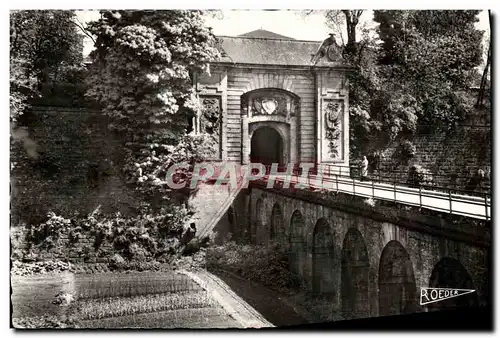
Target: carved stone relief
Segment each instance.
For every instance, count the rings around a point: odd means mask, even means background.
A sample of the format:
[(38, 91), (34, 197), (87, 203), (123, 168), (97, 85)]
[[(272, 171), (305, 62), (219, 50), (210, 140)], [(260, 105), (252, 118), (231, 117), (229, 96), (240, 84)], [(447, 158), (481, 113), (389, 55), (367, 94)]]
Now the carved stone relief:
[(211, 135), (217, 145), (216, 149), (217, 151), (216, 157), (220, 159), (221, 129), (222, 116), (221, 111), (221, 101), (220, 97), (200, 96), (200, 100), (203, 108), (199, 117), (199, 132)]
[(246, 115), (249, 109), (252, 116), (263, 115), (279, 115), (287, 117), (288, 116), (295, 116), (298, 108), (298, 100), (291, 96), (281, 92), (270, 90), (260, 92), (252, 93), (242, 100), (242, 109)]
[(327, 141), (328, 149), (328, 153), (330, 158), (335, 159), (341, 157), (341, 150), (342, 142), (341, 138), (342, 130), (341, 131), (344, 106), (343, 101), (339, 100), (326, 100), (322, 103), (324, 104), (323, 114), (325, 130), (325, 138)]

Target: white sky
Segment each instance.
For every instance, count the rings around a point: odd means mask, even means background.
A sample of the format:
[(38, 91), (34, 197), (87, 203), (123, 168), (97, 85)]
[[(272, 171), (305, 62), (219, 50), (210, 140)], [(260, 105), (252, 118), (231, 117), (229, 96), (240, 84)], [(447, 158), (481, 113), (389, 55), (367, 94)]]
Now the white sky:
[[(207, 17), (206, 21), (207, 25), (213, 28), (213, 32), (217, 35), (224, 35), (235, 36), (258, 29), (263, 29), (301, 40), (308, 40), (321, 41), (328, 37), (330, 30), (325, 24), (325, 19), (323, 13), (314, 13), (307, 16), (300, 15), (300, 10), (280, 10), (276, 11), (254, 10), (222, 10), (223, 18), (219, 19), (211, 17)], [(87, 22), (99, 18), (99, 11), (78, 11), (77, 14), (80, 21)], [(480, 21), (477, 25), (479, 29), (489, 31), (487, 11), (482, 11), (479, 16)], [(360, 22), (371, 22), (373, 14), (372, 10), (366, 10), (362, 15)], [(86, 38), (84, 52), (86, 56), (92, 49), (92, 41)]]

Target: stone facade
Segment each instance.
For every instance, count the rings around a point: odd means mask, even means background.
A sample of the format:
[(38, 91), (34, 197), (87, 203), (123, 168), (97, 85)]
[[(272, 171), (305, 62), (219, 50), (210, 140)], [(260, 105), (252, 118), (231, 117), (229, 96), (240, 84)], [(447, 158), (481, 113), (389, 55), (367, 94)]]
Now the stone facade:
[[(252, 141), (255, 131), (263, 127), (273, 128), (279, 135), (282, 143), (282, 156), (280, 160), (283, 164), (304, 162), (331, 163), (348, 166), (349, 162), (349, 143), (348, 85), (346, 77), (347, 66), (337, 60), (335, 62), (328, 60), (315, 64), (308, 60), (321, 44), (320, 42), (256, 38), (232, 37), (223, 37), (222, 49), (230, 50), (221, 61), (212, 65), (211, 74), (198, 75), (195, 80), (196, 89), (202, 101), (208, 97), (219, 99), (222, 109), (222, 134), (220, 138), (221, 161), (230, 161), (245, 164), (249, 163), (252, 150)], [(235, 45), (245, 46), (249, 43), (267, 53), (273, 52), (266, 60), (257, 59), (251, 55), (245, 56), (232, 49)], [(295, 55), (291, 60), (283, 60), (281, 55)]]

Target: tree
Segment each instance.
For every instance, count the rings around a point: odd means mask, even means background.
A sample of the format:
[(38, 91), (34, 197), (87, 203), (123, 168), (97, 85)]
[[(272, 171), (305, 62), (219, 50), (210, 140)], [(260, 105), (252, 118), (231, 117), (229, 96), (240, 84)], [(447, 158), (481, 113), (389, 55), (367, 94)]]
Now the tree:
[(362, 154), (379, 153), (391, 144), (405, 146), (420, 127), (442, 128), (447, 130), (466, 117), (472, 107), (468, 98), (467, 91), (480, 59), (481, 33), (475, 29), (474, 24), (477, 20), (478, 11), (374, 11), (374, 20), (379, 24), (377, 28), (381, 44), (369, 34), (362, 34), (355, 53), (346, 54), (355, 68), (350, 76), (351, 156), (358, 157)]
[[(209, 62), (217, 59), (219, 55), (213, 34), (204, 26), (202, 12), (185, 10), (141, 11), (102, 11), (100, 19), (89, 24), (88, 29), (96, 38), (95, 49), (91, 55), (93, 60), (87, 96), (99, 104), (103, 113), (109, 117), (110, 126), (123, 137), (126, 160), (125, 170), (129, 182), (136, 184), (137, 188), (149, 198), (165, 199), (174, 194), (168, 186), (167, 170), (174, 164), (186, 161), (190, 167), (197, 161), (202, 159), (210, 150), (210, 143), (200, 136), (187, 135), (188, 122), (201, 108), (192, 85), (191, 75), (195, 72), (209, 72)], [(177, 176), (181, 179), (189, 179), (187, 170)]]
[(489, 15), (489, 21), (490, 29), (488, 41), (488, 46), (486, 59), (486, 63), (482, 75), (480, 87), (476, 104), (476, 107), (480, 107), (483, 104), (486, 86), (486, 85), (488, 78), (488, 73), (490, 68), (491, 58), (491, 31), (492, 33), (491, 24), (491, 11), (488, 11)]
[(347, 40), (346, 51), (349, 53), (354, 53), (356, 50), (356, 42), (357, 44), (356, 35), (356, 28), (359, 22), (359, 19), (363, 12), (363, 10), (341, 10), (345, 16), (345, 20), (347, 29), (347, 35), (348, 39)]
[(74, 22), (75, 15), (73, 11), (43, 10), (24, 10), (22, 11), (12, 11), (10, 15), (10, 60), (11, 70), (10, 74), (11, 110), (11, 120), (15, 121), (24, 110), (31, 99), (42, 94), (44, 86), (58, 80), (72, 68), (81, 66), (83, 42), (81, 35), (79, 35)]
[(459, 121), (464, 119), (471, 108), (463, 93), (468, 90), (472, 78), (481, 59), (481, 46), (482, 32), (475, 29), (474, 25), (478, 20), (479, 11), (374, 11), (374, 20), (380, 23), (379, 30), (383, 43), (381, 62), (386, 68), (387, 80), (396, 85), (392, 90), (396, 92), (401, 91), (414, 98), (416, 105), (416, 112), (421, 125), (439, 125), (445, 128), (450, 128)]

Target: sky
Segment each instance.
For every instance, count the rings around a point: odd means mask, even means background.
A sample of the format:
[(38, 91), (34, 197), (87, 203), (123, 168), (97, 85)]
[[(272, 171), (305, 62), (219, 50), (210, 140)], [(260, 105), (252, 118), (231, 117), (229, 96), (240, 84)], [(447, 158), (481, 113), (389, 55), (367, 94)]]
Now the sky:
[[(234, 36), (249, 32), (258, 29), (263, 29), (296, 39), (303, 40), (323, 41), (331, 31), (325, 24), (324, 14), (318, 12), (314, 12), (307, 16), (301, 15), (299, 10), (279, 10), (275, 11), (255, 10), (222, 10), (223, 19), (219, 19), (212, 17), (206, 17), (206, 24), (213, 28), (213, 32), (217, 35), (223, 35)], [(98, 12), (94, 11), (78, 11), (77, 15), (80, 21), (87, 22), (99, 18)], [(482, 11), (479, 16), (480, 21), (477, 24), (478, 29), (489, 31), (488, 16), (487, 11)], [(374, 26), (372, 19), (373, 15), (373, 10), (366, 10), (360, 18), (360, 22), (367, 22)], [(87, 55), (92, 49), (92, 41), (87, 38), (85, 42), (84, 55)]]

